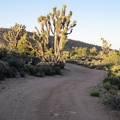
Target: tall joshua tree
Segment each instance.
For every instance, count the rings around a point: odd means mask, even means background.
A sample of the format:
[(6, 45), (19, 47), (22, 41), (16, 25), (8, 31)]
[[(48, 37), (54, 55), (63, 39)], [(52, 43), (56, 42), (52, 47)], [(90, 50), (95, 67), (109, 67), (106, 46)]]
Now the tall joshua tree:
[[(76, 26), (76, 21), (71, 22), (70, 20), (72, 15), (72, 11), (70, 11), (66, 16), (66, 5), (63, 5), (61, 11), (56, 8), (58, 7), (54, 7), (53, 10), (53, 12), (48, 14), (47, 16), (42, 16), (38, 17), (38, 22), (40, 25), (40, 30), (36, 27), (35, 26), (36, 32), (34, 34), (34, 39), (36, 39), (39, 43), (40, 50), (39, 51), (41, 55), (41, 57), (42, 55), (44, 59), (46, 54), (46, 50), (47, 51), (51, 50), (52, 47), (52, 51), (53, 61), (54, 62), (56, 63), (60, 61), (62, 57), (61, 58), (61, 53), (64, 47), (68, 40), (67, 39), (68, 34), (71, 34), (74, 26)], [(53, 44), (51, 44), (50, 35), (52, 34), (54, 37)]]
[(17, 23), (7, 31), (8, 32), (3, 35), (5, 42), (6, 40), (7, 46), (11, 49), (17, 49), (18, 43), (18, 42), (21, 38), (25, 32), (25, 28), (26, 28), (24, 25), (18, 24)]
[(109, 53), (111, 45), (110, 43), (108, 46), (108, 42), (103, 38), (101, 38), (102, 44), (103, 55), (104, 54), (105, 54)]

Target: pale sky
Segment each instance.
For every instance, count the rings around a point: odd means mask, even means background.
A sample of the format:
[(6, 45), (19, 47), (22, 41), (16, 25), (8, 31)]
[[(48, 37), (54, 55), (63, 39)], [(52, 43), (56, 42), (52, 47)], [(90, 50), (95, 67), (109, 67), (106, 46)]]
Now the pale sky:
[(0, 27), (8, 28), (12, 26), (16, 23), (22, 24), (26, 26), (26, 30), (28, 31), (32, 31), (36, 30), (34, 28), (35, 26), (39, 27), (39, 25), (37, 19), (40, 15), (46, 15), (51, 12), (52, 12), (52, 8), (56, 5), (58, 9), (61, 9), (62, 5), (65, 4), (67, 5), (66, 13), (67, 13), (71, 10), (73, 12), (72, 21), (75, 20), (77, 21), (77, 26), (73, 28), (73, 33), (67, 37), (75, 40), (79, 40), (88, 43), (101, 46), (101, 37), (103, 37), (111, 44), (113, 49), (119, 49), (120, 47), (120, 0), (50, 0), (1, 0), (0, 3)]

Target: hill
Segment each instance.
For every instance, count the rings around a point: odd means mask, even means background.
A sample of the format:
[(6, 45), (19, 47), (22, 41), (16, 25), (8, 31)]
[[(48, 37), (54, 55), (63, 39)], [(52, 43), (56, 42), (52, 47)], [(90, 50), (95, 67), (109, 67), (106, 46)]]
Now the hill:
[[(88, 43), (82, 42), (83, 41), (78, 41), (70, 39), (69, 38), (67, 45), (65, 46), (65, 50), (67, 50), (71, 51), (73, 46), (76, 47), (84, 47), (91, 48), (95, 46), (98, 50), (101, 50), (101, 47), (99, 46)], [(0, 28), (0, 43), (3, 43), (4, 40), (3, 35), (8, 29), (9, 28)], [(33, 33), (29, 32), (27, 33), (31, 35)], [(51, 36), (50, 38), (52, 41), (53, 37), (53, 36)]]
[(80, 41), (78, 41), (70, 39), (69, 40), (65, 48), (67, 50), (71, 50), (73, 46), (74, 47), (84, 47), (91, 48), (95, 46), (98, 50), (101, 50), (102, 49), (101, 46), (99, 46), (87, 43)]

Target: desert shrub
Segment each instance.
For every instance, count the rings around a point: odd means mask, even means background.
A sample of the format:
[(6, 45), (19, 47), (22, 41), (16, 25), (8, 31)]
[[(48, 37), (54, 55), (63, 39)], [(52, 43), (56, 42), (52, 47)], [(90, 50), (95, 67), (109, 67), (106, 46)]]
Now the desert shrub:
[(108, 77), (114, 76), (113, 75), (113, 74), (110, 70), (108, 73)]
[(65, 65), (65, 63), (61, 61), (57, 63), (51, 63), (50, 65), (53, 69), (57, 71), (61, 71), (61, 69), (63, 69)]
[[(108, 77), (104, 79), (103, 84), (104, 82), (104, 87), (106, 82), (107, 85), (108, 84), (110, 84), (112, 86), (117, 86), (120, 91), (120, 78), (119, 77), (111, 76), (113, 77)], [(107, 87), (107, 86), (106, 85), (106, 87)]]
[(5, 76), (5, 69), (3, 65), (1, 63), (0, 66), (0, 80), (4, 80)]
[(47, 72), (46, 70), (46, 75), (51, 76), (55, 75), (55, 73), (56, 73), (54, 69), (51, 68), (53, 67), (48, 67)]
[(108, 83), (104, 83), (104, 85), (103, 85), (106, 90), (110, 90), (111, 86), (111, 84), (107, 82)]
[(118, 86), (119, 91), (120, 89), (120, 79), (117, 77), (113, 77), (113, 81), (112, 79), (111, 84), (112, 85)]
[(110, 51), (108, 55), (107, 54), (107, 58), (106, 56), (102, 62), (102, 64), (107, 65), (107, 64), (111, 65), (115, 65), (120, 63), (119, 56), (117, 53), (117, 51), (116, 53), (113, 49), (112, 51)]
[[(43, 68), (44, 67), (39, 66), (41, 65), (37, 66), (29, 65), (25, 65), (25, 71), (29, 73), (31, 75), (38, 77), (44, 77), (45, 76), (45, 72)], [(47, 71), (47, 70), (46, 69), (46, 71)]]
[(102, 97), (102, 101), (105, 105), (109, 105), (111, 101), (111, 99), (113, 96), (113, 94), (110, 94), (110, 93)]
[(61, 75), (61, 68), (59, 67), (54, 67), (53, 69), (55, 72), (55, 74)]
[(71, 58), (74, 59), (75, 59), (79, 56), (88, 56), (88, 48), (86, 47), (72, 47), (73, 51), (72, 49), (72, 53)]
[(10, 66), (6, 63), (2, 62), (0, 62), (0, 80), (4, 80), (2, 79), (7, 78), (16, 77), (17, 73), (16, 73), (14, 68), (8, 67)]
[(42, 62), (41, 62), (37, 64), (37, 67), (40, 67), (45, 74), (46, 74), (48, 68), (50, 67), (49, 64)]
[(120, 96), (116, 95), (115, 95), (111, 98), (110, 103), (110, 105), (113, 109), (118, 110), (120, 110)]
[(77, 55), (75, 55), (77, 54), (73, 55), (69, 58), (72, 60), (73, 60), (77, 59)]
[(107, 83), (107, 82), (111, 83), (111, 80), (112, 82), (114, 77), (112, 76), (110, 77), (108, 77), (103, 80), (103, 83)]
[(24, 71), (20, 71), (20, 75), (21, 77), (25, 77), (25, 72)]
[(103, 85), (106, 90), (108, 90), (108, 94), (106, 94), (103, 98), (103, 102), (106, 106), (107, 105), (116, 110), (120, 110), (120, 97), (119, 93), (120, 87), (120, 78), (119, 77), (111, 76), (113, 77), (108, 77), (103, 81), (104, 85)]
[(12, 78), (16, 77), (17, 73), (14, 72), (13, 69), (9, 68), (11, 67), (7, 67), (6, 66), (5, 71), (4, 73), (6, 78)]
[(114, 89), (110, 89), (109, 92), (113, 95), (117, 94), (117, 91)]
[(58, 67), (60, 67), (60, 69), (63, 69), (65, 65), (65, 62), (61, 61), (58, 63)]
[(44, 72), (41, 67), (35, 66), (34, 69), (35, 74), (33, 74), (34, 76), (39, 77), (44, 77), (45, 76)]
[(30, 64), (35, 65), (36, 65), (40, 62), (40, 58), (36, 57), (32, 57), (32, 63)]
[(118, 95), (108, 95), (103, 98), (104, 102), (104, 104), (109, 106), (113, 109), (116, 110), (120, 110), (120, 96)]
[(52, 76), (56, 74), (61, 74), (61, 69), (63, 68), (60, 62), (60, 64), (51, 64), (53, 63), (48, 64), (42, 63), (44, 64), (40, 64), (36, 65), (39, 66), (45, 74), (45, 75)]
[(12, 70), (16, 75), (17, 73), (17, 72), (16, 68), (12, 67), (9, 68)]
[(91, 91), (90, 96), (99, 97), (100, 95), (100, 91), (96, 90), (92, 92)]
[(4, 80), (5, 78), (3, 71), (2, 73), (0, 69), (0, 80)]
[(108, 91), (112, 85), (112, 87), (115, 86), (120, 90), (120, 79), (118, 77), (112, 76), (113, 77), (108, 77), (103, 80), (104, 86)]
[(25, 67), (25, 71), (31, 75), (33, 75), (37, 72), (35, 72), (35, 67), (32, 65), (27, 64), (23, 67)]
[(115, 89), (113, 90), (118, 91), (118, 86), (116, 85), (112, 86), (111, 85), (111, 89)]
[(25, 64), (21, 59), (15, 58), (14, 57), (8, 60), (9, 65), (15, 68), (20, 72), (21, 69), (24, 69), (24, 64)]
[(7, 53), (9, 51), (5, 48), (0, 48), (0, 59), (7, 56)]

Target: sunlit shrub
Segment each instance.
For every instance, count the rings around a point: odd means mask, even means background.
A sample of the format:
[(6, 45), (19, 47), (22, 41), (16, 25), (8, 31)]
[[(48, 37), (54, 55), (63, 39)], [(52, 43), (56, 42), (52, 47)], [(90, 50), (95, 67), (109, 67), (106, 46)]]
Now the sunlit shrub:
[(89, 94), (91, 95), (89, 96), (99, 97), (100, 95), (100, 91), (96, 90), (95, 90)]

